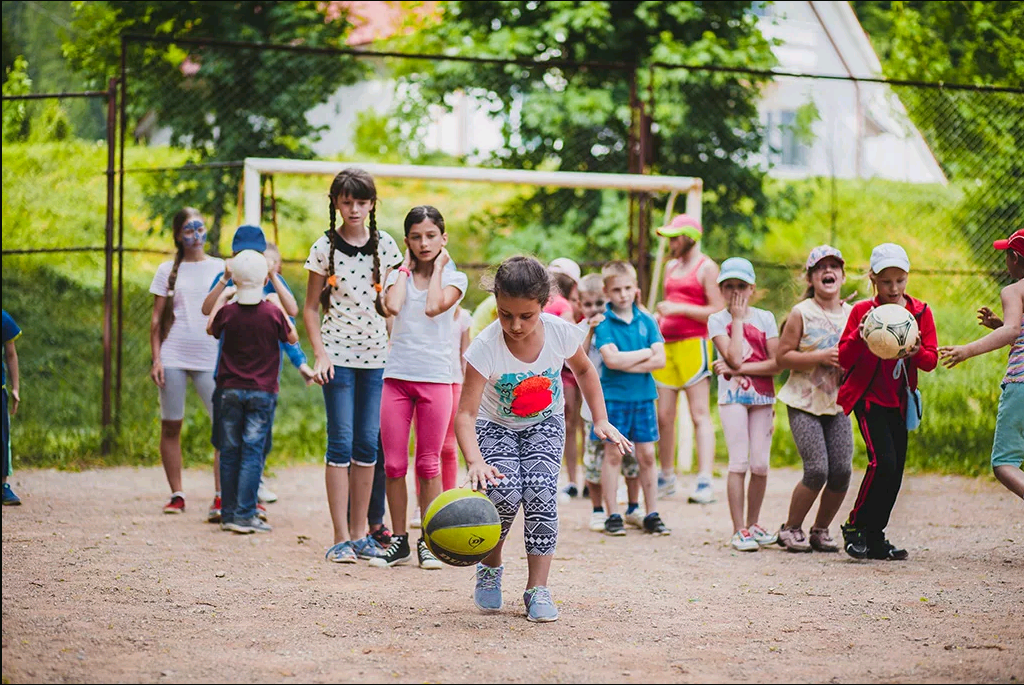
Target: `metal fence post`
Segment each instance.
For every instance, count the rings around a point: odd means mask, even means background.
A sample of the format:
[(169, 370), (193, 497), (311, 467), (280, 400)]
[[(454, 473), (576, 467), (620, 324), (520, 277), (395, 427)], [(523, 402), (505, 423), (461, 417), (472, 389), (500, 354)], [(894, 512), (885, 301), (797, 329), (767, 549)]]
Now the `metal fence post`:
[(111, 402), (112, 380), (112, 335), (113, 301), (114, 214), (116, 107), (117, 79), (111, 77), (107, 92), (107, 127), (106, 131), (107, 161), (106, 178), (107, 182), (106, 201), (105, 242), (104, 246), (105, 260), (105, 272), (103, 302), (103, 328), (102, 413), (101, 417), (102, 443), (101, 451), (105, 455), (109, 455), (112, 447), (111, 433), (112, 421)]

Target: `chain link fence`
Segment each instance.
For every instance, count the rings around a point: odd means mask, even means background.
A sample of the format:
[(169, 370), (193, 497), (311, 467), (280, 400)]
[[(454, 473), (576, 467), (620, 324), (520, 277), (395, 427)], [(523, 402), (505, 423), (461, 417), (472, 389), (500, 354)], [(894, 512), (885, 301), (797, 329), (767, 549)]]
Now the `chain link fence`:
[[(979, 305), (997, 306), (1003, 268), (990, 243), (1020, 226), (1024, 93), (1008, 89), (969, 89), (664, 65), (641, 69), (619, 64), (534, 63), (187, 41), (176, 45), (189, 56), (176, 65), (151, 59), (164, 44), (130, 37), (124, 39), (122, 204), (119, 248), (123, 249), (122, 331), (114, 411), (122, 454), (157, 454), (156, 392), (149, 379), (149, 282), (159, 262), (171, 256), (170, 217), (183, 205), (194, 205), (206, 215), (215, 252), (224, 255), (241, 217), (241, 162), (246, 156), (329, 159), (344, 163), (378, 162), (695, 176), (704, 179), (705, 251), (717, 260), (746, 255), (758, 268), (761, 304), (782, 319), (803, 290), (800, 267), (811, 246), (831, 242), (847, 255), (847, 294), (868, 297), (867, 261), (872, 245), (889, 240), (906, 246), (913, 265), (909, 292), (929, 302), (935, 312), (941, 344), (965, 342), (981, 334), (972, 314)], [(530, 252), (545, 260), (569, 255), (593, 270), (610, 258), (631, 258), (648, 279), (657, 243), (652, 230), (663, 220), (665, 198), (604, 191), (390, 179), (378, 181), (378, 225), (401, 241), (403, 216), (415, 204), (435, 204), (445, 216), (452, 235), (450, 251), (470, 277), (469, 308), (483, 299), (478, 277), (507, 254)], [(927, 414), (913, 462), (919, 466), (978, 473), (990, 445), (1003, 358), (990, 354), (954, 371), (938, 369), (923, 380)], [(306, 292), (303, 264), (310, 244), (327, 228), (329, 179), (280, 175), (264, 180), (262, 225), (285, 257), (285, 275), (301, 303)], [(276, 442), (287, 455), (317, 458), (324, 419), (297, 374), (284, 373)], [(207, 455), (205, 414), (190, 394), (185, 441), (185, 455)], [(30, 176), (8, 180), (5, 161), (4, 285), (15, 263), (21, 280), (31, 272), (8, 253), (6, 197), (14, 186), (39, 182)], [(796, 459), (790, 441), (775, 442), (782, 461)]]

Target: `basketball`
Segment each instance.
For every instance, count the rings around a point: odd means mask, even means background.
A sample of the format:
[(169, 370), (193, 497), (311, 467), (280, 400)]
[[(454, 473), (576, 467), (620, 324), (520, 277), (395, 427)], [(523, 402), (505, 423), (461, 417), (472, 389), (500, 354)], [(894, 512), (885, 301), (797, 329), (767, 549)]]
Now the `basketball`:
[(904, 307), (894, 304), (885, 304), (874, 308), (867, 313), (861, 323), (861, 334), (871, 352), (882, 359), (894, 359), (904, 357), (917, 341), (919, 330), (915, 317)]
[(487, 496), (479, 492), (463, 488), (445, 491), (430, 504), (422, 518), (422, 527), (427, 545), (433, 554), (444, 563), (455, 566), (467, 566), (477, 563), (490, 553), (500, 540), (501, 528), (498, 512)]

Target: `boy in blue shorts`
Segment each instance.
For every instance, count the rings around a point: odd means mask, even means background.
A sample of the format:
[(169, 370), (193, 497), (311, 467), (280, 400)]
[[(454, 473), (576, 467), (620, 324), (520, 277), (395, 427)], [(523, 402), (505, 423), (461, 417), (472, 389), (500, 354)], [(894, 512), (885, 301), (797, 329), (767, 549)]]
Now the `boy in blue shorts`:
[[(21, 501), (8, 484), (7, 479), (12, 471), (12, 457), (8, 408), (10, 415), (16, 414), (20, 399), (20, 375), (15, 340), (21, 335), (21, 329), (10, 315), (2, 309), (2, 335), (4, 347), (4, 357), (2, 368), (2, 415), (3, 469), (2, 504), (9, 506), (21, 505)], [(10, 405), (6, 383), (8, 369), (11, 377)]]
[(969, 344), (958, 346), (944, 346), (939, 348), (942, 363), (949, 369), (970, 358), (1010, 345), (1007, 368), (1001, 384), (1002, 390), (999, 403), (991, 457), (992, 472), (1004, 486), (1020, 498), (1024, 499), (1024, 472), (1021, 468), (1024, 457), (1024, 229), (1019, 229), (1005, 240), (996, 240), (993, 245), (995, 249), (1006, 251), (1007, 270), (1015, 282), (1002, 289), (1001, 296), (1004, 320), (999, 320), (987, 306), (977, 310), (980, 325), (993, 329), (991, 333)]
[[(666, 362), (664, 340), (654, 319), (637, 306), (638, 285), (636, 270), (632, 265), (622, 261), (611, 261), (602, 268), (604, 291), (607, 301), (605, 319), (594, 330), (594, 345), (599, 351), (604, 363), (601, 373), (601, 382), (610, 421), (628, 439), (633, 442), (647, 513), (643, 520), (643, 530), (651, 534), (666, 535), (670, 532), (657, 513), (657, 468), (655, 460), (655, 446), (659, 437), (656, 405), (657, 389), (651, 372), (664, 367)], [(608, 516), (605, 522), (605, 534), (624, 535), (623, 519), (617, 511), (618, 478), (622, 457), (614, 445), (606, 445), (601, 481)]]

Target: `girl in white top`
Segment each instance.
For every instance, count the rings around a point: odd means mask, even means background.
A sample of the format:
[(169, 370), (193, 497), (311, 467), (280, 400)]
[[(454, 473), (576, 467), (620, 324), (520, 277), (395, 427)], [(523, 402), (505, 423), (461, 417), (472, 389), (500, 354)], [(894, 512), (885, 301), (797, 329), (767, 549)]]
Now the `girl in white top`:
[[(778, 350), (779, 368), (790, 369), (789, 378), (778, 394), (778, 399), (786, 404), (791, 432), (804, 466), (803, 479), (793, 490), (787, 521), (779, 531), (779, 542), (791, 552), (837, 552), (838, 548), (828, 530), (846, 495), (852, 471), (853, 441), (851, 420), (837, 403), (838, 390), (842, 377), (838, 351), (838, 344), (852, 307), (841, 299), (840, 289), (845, 282), (844, 260), (840, 251), (827, 244), (812, 249), (806, 262), (807, 291), (803, 300), (795, 305), (784, 323)], [(820, 490), (821, 500), (809, 540), (802, 530), (803, 523)]]
[[(423, 512), (441, 491), (441, 451), (451, 413), (453, 364), (452, 345), (456, 306), (463, 296), (468, 284), (466, 275), (456, 270), (445, 247), (449, 240), (442, 215), (433, 206), (418, 206), (411, 209), (404, 220), (406, 252), (403, 264), (390, 274), (385, 283), (384, 305), (388, 315), (394, 317), (388, 361), (385, 367), (380, 416), (381, 438), (385, 461), (386, 489), (393, 530), (391, 542), (383, 555), (370, 561), (370, 565), (383, 567), (406, 563), (411, 557), (407, 524), (408, 494), (406, 479), (408, 470), (410, 433), (414, 415), (416, 422), (415, 470), (418, 482), (419, 506)], [(417, 543), (417, 561), (422, 568), (439, 569), (442, 563), (432, 555), (422, 536)]]
[[(333, 528), (333, 544), (327, 552), (327, 560), (354, 564), (358, 558), (375, 558), (384, 549), (367, 532), (367, 515), (376, 461), (380, 422), (380, 404), (383, 370), (387, 354), (387, 336), (382, 299), (382, 268), (398, 267), (403, 258), (393, 237), (377, 229), (375, 212), (376, 188), (372, 177), (360, 169), (345, 169), (334, 178), (330, 191), (330, 229), (312, 245), (305, 267), (309, 271), (303, 318), (315, 357), (314, 381), (322, 386), (327, 416), (326, 487)], [(342, 225), (336, 226), (337, 213), (341, 213)]]
[[(724, 260), (717, 281), (728, 308), (710, 316), (707, 323), (709, 334), (720, 357), (713, 363), (713, 370), (719, 377), (719, 414), (726, 440), (729, 457), (727, 492), (734, 533), (730, 544), (739, 551), (757, 551), (761, 546), (776, 543), (777, 535), (769, 533), (758, 523), (766, 487), (774, 419), (775, 395), (773, 377), (778, 371), (775, 359), (778, 345), (777, 327), (772, 312), (749, 306), (749, 301), (755, 290), (755, 274), (750, 262), (742, 257)], [(744, 494), (744, 482), (748, 469), (750, 473), (749, 489)], [(744, 497), (746, 493), (747, 511), (744, 518)]]
[(555, 621), (559, 615), (546, 585), (558, 533), (556, 494), (565, 437), (564, 398), (561, 376), (562, 364), (568, 363), (592, 412), (597, 437), (615, 443), (622, 454), (632, 451), (633, 446), (609, 423), (598, 375), (581, 344), (586, 332), (567, 321), (541, 311), (550, 294), (550, 277), (541, 262), (529, 257), (513, 257), (504, 261), (495, 273), (493, 286), (499, 318), (475, 337), (465, 355), (467, 362), (465, 381), (456, 420), (456, 432), (468, 469), (468, 483), (475, 489), (485, 488), (501, 519), (501, 540), (477, 568), (474, 602), (483, 611), (501, 610), (502, 544), (521, 505), (525, 513), (525, 541), (529, 572), (524, 600), (530, 621)]
[[(182, 483), (182, 459), (180, 435), (184, 414), (187, 379), (191, 378), (195, 389), (212, 420), (212, 398), (215, 387), (213, 374), (217, 361), (218, 341), (206, 332), (206, 318), (202, 313), (202, 304), (210, 283), (224, 268), (224, 261), (205, 254), (206, 229), (201, 214), (195, 208), (187, 207), (175, 214), (172, 224), (173, 237), (177, 251), (174, 260), (159, 265), (149, 290), (155, 296), (150, 327), (152, 362), (150, 376), (159, 389), (161, 413), (161, 458), (172, 494), (163, 511), (170, 514), (184, 512), (185, 501)], [(219, 452), (214, 452), (215, 501), (219, 494)]]

